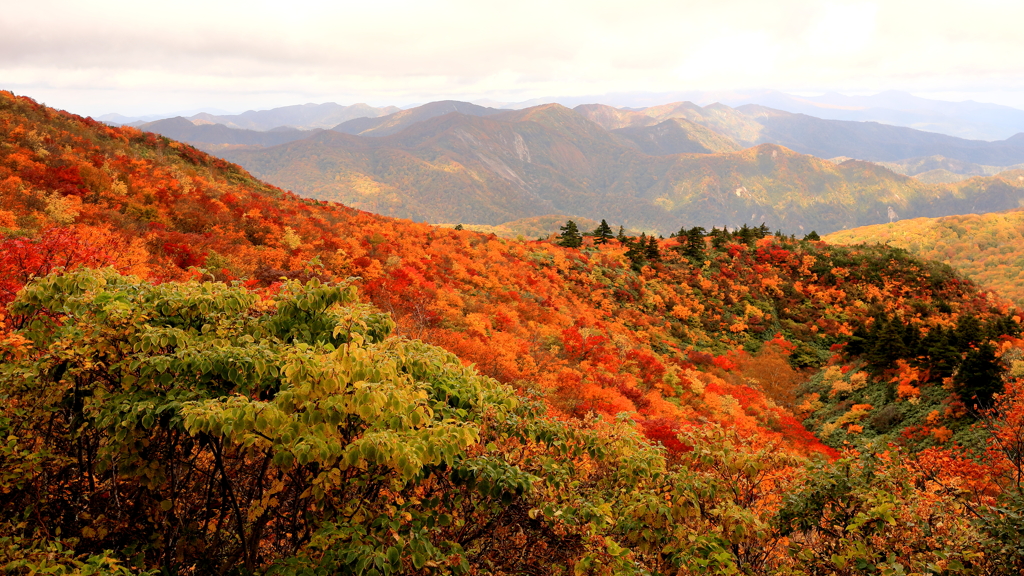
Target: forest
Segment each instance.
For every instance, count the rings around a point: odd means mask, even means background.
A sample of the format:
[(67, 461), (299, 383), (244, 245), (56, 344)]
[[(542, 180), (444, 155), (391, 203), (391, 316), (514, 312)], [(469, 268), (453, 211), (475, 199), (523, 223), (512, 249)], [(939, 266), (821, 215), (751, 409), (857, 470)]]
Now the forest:
[(1018, 310), (945, 265), (890, 246), (842, 246), (746, 226), (732, 230), (683, 227), (669, 238), (566, 228), (560, 239), (527, 240), (398, 220), (295, 195), (257, 180), (237, 166), (151, 132), (107, 126), (0, 91), (0, 488), (0, 566), (16, 574), (1007, 574), (1024, 570), (1024, 358)]
[[(1024, 283), (1020, 273), (1024, 268), (1024, 257), (1019, 253), (1024, 243), (1024, 211), (1012, 210), (1003, 212), (949, 216), (940, 218), (918, 218), (898, 221), (885, 225), (869, 226), (836, 232), (828, 236), (828, 241), (840, 244), (879, 243), (906, 249), (924, 258), (945, 262), (1020, 306), (1024, 303)], [(1004, 175), (1024, 180), (1024, 171), (1017, 170)]]

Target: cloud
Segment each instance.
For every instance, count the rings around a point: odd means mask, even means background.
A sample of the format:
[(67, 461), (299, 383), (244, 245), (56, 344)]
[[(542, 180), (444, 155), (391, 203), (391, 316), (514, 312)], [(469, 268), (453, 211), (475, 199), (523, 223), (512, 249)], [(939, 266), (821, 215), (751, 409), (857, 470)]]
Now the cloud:
[(724, 0), (716, 2), (523, 1), (510, 3), (451, 0), (440, 2), (389, 0), (373, 2), (229, 2), (184, 0), (170, 4), (118, 1), (94, 2), (42, 1), (9, 5), (0, 24), (0, 77), (8, 88), (115, 109), (146, 99), (155, 107), (282, 105), (302, 100), (372, 101), (401, 103), (445, 97), (522, 99), (546, 95), (578, 95), (620, 91), (658, 91), (768, 87), (786, 90), (903, 90), (935, 92), (999, 91), (1003, 94), (1024, 93), (1024, 41), (1015, 26), (1024, 14), (1020, 3), (931, 1), (841, 2)]

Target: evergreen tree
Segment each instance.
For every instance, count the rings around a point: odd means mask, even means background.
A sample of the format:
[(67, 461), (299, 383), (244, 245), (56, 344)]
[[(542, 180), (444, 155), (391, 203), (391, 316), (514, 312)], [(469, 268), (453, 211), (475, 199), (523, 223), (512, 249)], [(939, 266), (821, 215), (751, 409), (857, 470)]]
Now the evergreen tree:
[(605, 244), (611, 239), (615, 237), (610, 227), (604, 219), (602, 219), (598, 227), (594, 230), (592, 234), (595, 238), (595, 244)]
[(625, 235), (624, 228), (621, 224), (620, 227), (617, 236), (616, 234), (616, 239), (622, 244), (626, 244), (629, 242), (629, 238)]
[(820, 237), (816, 231), (812, 230), (811, 232), (804, 236), (803, 240), (820, 241), (821, 239)]
[(631, 262), (631, 266), (635, 271), (639, 271), (643, 266), (647, 264), (647, 244), (646, 235), (642, 234), (638, 240), (626, 239), (626, 243), (628, 249), (625, 255)]
[(661, 261), (661, 256), (657, 237), (656, 239), (653, 235), (648, 238), (647, 244), (645, 250), (645, 255), (648, 261), (653, 262)]
[(745, 224), (743, 224), (738, 233), (739, 239), (741, 242), (748, 246), (752, 246), (756, 239), (756, 229), (751, 228)]
[(713, 227), (711, 237), (712, 235), (712, 247), (719, 250), (723, 248), (727, 242), (729, 232), (727, 226), (720, 231)]
[(956, 345), (963, 350), (983, 340), (983, 332), (980, 321), (974, 315), (968, 314), (960, 315), (955, 329)]
[(985, 342), (969, 351), (960, 366), (954, 381), (954, 386), (962, 401), (967, 405), (982, 409), (991, 407), (993, 394), (1001, 391), (1003, 386), (1002, 379), (1003, 368), (995, 354), (995, 348), (991, 343)]
[(577, 225), (572, 220), (568, 220), (565, 225), (560, 227), (561, 232), (560, 237), (557, 243), (562, 246), (570, 248), (579, 248), (582, 244), (582, 237), (578, 230)]
[(935, 378), (940, 380), (951, 376), (955, 373), (957, 365), (961, 362), (961, 351), (956, 345), (956, 337), (952, 330), (937, 327), (930, 330), (928, 334), (921, 340), (919, 348), (919, 356), (924, 356), (923, 367), (927, 367)]
[(769, 235), (770, 231), (764, 222), (756, 229), (758, 239), (762, 239)]
[(680, 250), (684, 256), (693, 263), (698, 265), (706, 259), (704, 237), (706, 230), (701, 227), (694, 227), (688, 230), (681, 231), (679, 237), (683, 239), (680, 244)]
[(910, 352), (904, 340), (904, 329), (898, 318), (888, 319), (883, 316), (876, 319), (871, 331), (870, 348), (866, 355), (866, 359), (873, 365), (882, 369), (887, 369), (892, 367), (898, 359), (908, 358)]

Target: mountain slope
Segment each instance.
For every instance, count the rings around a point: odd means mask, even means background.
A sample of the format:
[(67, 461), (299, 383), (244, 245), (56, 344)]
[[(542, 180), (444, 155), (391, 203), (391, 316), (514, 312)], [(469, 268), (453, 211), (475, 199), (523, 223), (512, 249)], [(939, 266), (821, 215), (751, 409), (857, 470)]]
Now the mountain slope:
[(348, 106), (333, 103), (311, 104), (287, 106), (265, 110), (252, 110), (236, 115), (218, 115), (202, 113), (191, 116), (190, 120), (219, 124), (232, 128), (248, 130), (265, 131), (284, 126), (305, 130), (316, 129), (327, 129), (344, 122), (358, 118), (373, 118), (392, 114), (400, 110), (394, 106), (380, 107), (372, 107), (361, 103)]
[[(880, 243), (906, 249), (922, 257), (945, 262), (979, 283), (1024, 306), (1024, 211), (1015, 210), (1005, 212), (948, 216), (939, 218), (920, 218), (900, 221), (889, 225), (877, 225), (836, 232), (825, 237), (827, 241), (839, 244)], [(1011, 173), (1016, 178), (1024, 178), (1024, 170)]]
[(612, 133), (622, 137), (647, 155), (670, 155), (684, 153), (692, 153), (705, 154), (737, 151), (740, 147), (731, 139), (698, 124), (682, 118), (671, 118), (657, 125), (646, 127), (629, 126), (615, 130)]
[(631, 126), (650, 126), (672, 118), (683, 118), (704, 126), (745, 146), (767, 143), (779, 144), (798, 152), (825, 158), (845, 157), (882, 162), (897, 162), (910, 158), (937, 155), (964, 162), (989, 165), (1008, 166), (1024, 162), (1024, 135), (1017, 135), (1001, 141), (970, 140), (903, 127), (869, 122), (830, 120), (802, 114), (796, 114), (759, 105), (749, 104), (733, 108), (720, 104), (713, 104), (703, 107), (686, 102), (635, 110), (620, 110), (600, 105), (577, 106), (577, 111), (610, 130)]
[[(986, 438), (1011, 439), (1020, 429), (1024, 389), (1011, 378), (999, 399), (1004, 420), (982, 431), (963, 403), (1004, 389), (999, 361), (1020, 358), (1019, 328), (1006, 305), (944, 267), (886, 247), (848, 248), (766, 235), (762, 230), (665, 240), (641, 238), (570, 248), (410, 223), (291, 195), (195, 148), (130, 128), (115, 129), (0, 91), (0, 302), (0, 339), (0, 433), (5, 440), (0, 477), (2, 523), (5, 571), (89, 573), (360, 573), (371, 563), (389, 573), (655, 574), (753, 571), (765, 575), (833, 572), (838, 561), (923, 573), (957, 561), (989, 574), (1024, 567), (1003, 519), (1021, 497), (1009, 471), (1019, 470), (1019, 451), (983, 450)], [(564, 108), (525, 112), (522, 123), (548, 138), (547, 161), (576, 162), (566, 142), (591, 130), (585, 121), (539, 129), (565, 114)], [(922, 347), (921, 333), (952, 333), (970, 354)], [(825, 440), (845, 453), (825, 447), (802, 427), (795, 414), (812, 414)], [(940, 369), (990, 378), (942, 381)], [(764, 161), (789, 162), (778, 148), (764, 147)], [(964, 515), (967, 505), (984, 514), (975, 522)], [(402, 133), (424, 143), (435, 133)], [(890, 348), (915, 335), (914, 347)]]
[(396, 133), (415, 123), (454, 112), (472, 116), (487, 116), (501, 113), (501, 110), (479, 106), (465, 102), (453, 101), (438, 101), (393, 113), (379, 118), (361, 118), (352, 120), (336, 125), (332, 129), (342, 133), (366, 136), (384, 136)]
[(267, 147), (310, 137), (310, 131), (287, 128), (282, 128), (266, 131), (233, 128), (220, 124), (198, 124), (185, 118), (178, 117), (169, 119), (160, 120), (140, 125), (139, 129), (150, 132), (154, 132), (173, 139), (188, 142), (201, 149), (211, 151), (233, 146), (246, 146)]
[(555, 104), (479, 117), (453, 113), (414, 123), (401, 132), (372, 138), (329, 133), (267, 149), (223, 151), (223, 155), (269, 181), (311, 197), (339, 201), (366, 210), (424, 221), (495, 225), (525, 217), (564, 214), (617, 222), (632, 228), (669, 234), (683, 226), (730, 226), (765, 223), (774, 230), (827, 232), (854, 226), (888, 221), (889, 206), (903, 217), (928, 216), (1007, 209), (1016, 206), (1024, 191), (1017, 181), (991, 179), (945, 186), (930, 186), (879, 167), (856, 162), (837, 165), (770, 145), (724, 154), (651, 156), (623, 143), (620, 138), (576, 112)]

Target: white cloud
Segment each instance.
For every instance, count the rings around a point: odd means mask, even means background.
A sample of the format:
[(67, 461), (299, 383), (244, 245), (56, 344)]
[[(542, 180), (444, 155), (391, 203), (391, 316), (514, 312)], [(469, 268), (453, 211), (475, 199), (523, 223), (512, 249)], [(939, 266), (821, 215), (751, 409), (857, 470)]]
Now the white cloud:
[(1024, 3), (986, 1), (752, 1), (748, 0), (637, 2), (523, 0), (514, 3), (456, 0), (438, 2), (391, 0), (368, 2), (234, 2), (185, 0), (173, 3), (39, 0), (8, 5), (0, 22), (0, 85), (66, 108), (94, 114), (110, 111), (137, 112), (209, 106), (238, 109), (314, 101), (405, 103), (448, 97), (516, 100), (548, 95), (576, 95), (631, 91), (660, 91), (762, 87), (798, 91), (876, 91), (896, 89), (918, 92), (985, 94), (1024, 106), (1024, 37), (1017, 29), (1024, 13)]

